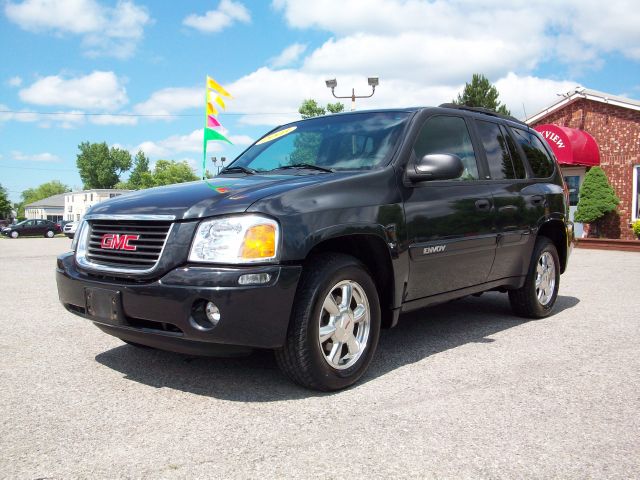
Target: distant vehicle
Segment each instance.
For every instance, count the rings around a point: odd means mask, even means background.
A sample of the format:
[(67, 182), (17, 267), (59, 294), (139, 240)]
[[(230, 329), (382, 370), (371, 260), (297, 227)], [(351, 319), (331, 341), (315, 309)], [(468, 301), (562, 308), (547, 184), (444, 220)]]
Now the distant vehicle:
[(53, 222), (48, 220), (34, 219), (26, 220), (10, 226), (2, 228), (1, 234), (15, 239), (21, 236), (44, 236), (48, 238), (53, 238), (55, 234), (61, 232), (60, 226)]
[(72, 222), (69, 222), (64, 225), (63, 230), (64, 235), (71, 239), (73, 239), (75, 235), (78, 226), (80, 222), (74, 222), (76, 221)]

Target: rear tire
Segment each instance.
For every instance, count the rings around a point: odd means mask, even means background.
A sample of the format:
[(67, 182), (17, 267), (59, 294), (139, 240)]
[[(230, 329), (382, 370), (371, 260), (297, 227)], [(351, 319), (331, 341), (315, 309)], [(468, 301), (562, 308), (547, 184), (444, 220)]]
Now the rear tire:
[(309, 389), (329, 391), (345, 388), (355, 383), (366, 371), (376, 350), (380, 331), (381, 316), (377, 289), (370, 275), (363, 264), (353, 257), (341, 254), (325, 254), (310, 258), (299, 284), (284, 347), (275, 351), (277, 361), (282, 371), (295, 382)]
[(509, 291), (509, 298), (512, 309), (516, 315), (528, 318), (544, 318), (550, 314), (556, 301), (560, 282), (560, 263), (555, 245), (546, 237), (538, 237), (535, 244), (529, 269), (524, 285), (518, 289)]
[(52, 230), (49, 230), (45, 233), (45, 237), (48, 238), (52, 238), (56, 235), (55, 234)]

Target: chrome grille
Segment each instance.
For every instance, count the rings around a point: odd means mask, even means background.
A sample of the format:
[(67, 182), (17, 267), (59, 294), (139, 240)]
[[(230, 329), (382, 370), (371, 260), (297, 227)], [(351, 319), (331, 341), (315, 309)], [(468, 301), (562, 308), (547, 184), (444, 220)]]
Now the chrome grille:
[[(167, 238), (172, 222), (165, 221), (113, 220), (90, 220), (85, 257), (88, 262), (106, 267), (147, 270), (153, 268), (158, 261)], [(114, 242), (124, 239), (126, 235), (138, 236), (138, 239), (128, 239), (127, 246), (136, 248), (130, 250), (119, 248), (103, 248), (103, 239), (106, 235), (115, 238)]]

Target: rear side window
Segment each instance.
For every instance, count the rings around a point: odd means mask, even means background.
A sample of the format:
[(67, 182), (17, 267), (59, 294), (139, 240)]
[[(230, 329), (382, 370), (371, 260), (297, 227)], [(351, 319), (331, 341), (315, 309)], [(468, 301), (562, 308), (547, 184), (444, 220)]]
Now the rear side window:
[(504, 138), (506, 139), (506, 143), (511, 156), (511, 159), (514, 167), (515, 173), (517, 179), (522, 179), (526, 178), (526, 171), (524, 165), (523, 160), (517, 148), (513, 139), (507, 130), (505, 126), (500, 126)]
[(477, 120), (476, 123), (481, 140), (484, 147), (489, 168), (490, 175), (492, 179), (512, 179), (516, 178), (514, 169), (509, 151), (504, 137), (498, 124), (491, 122)]
[(517, 128), (511, 128), (517, 140), (523, 149), (532, 170), (536, 178), (548, 178), (553, 174), (554, 168), (553, 161), (549, 155), (541, 142), (536, 136)]
[(465, 121), (462, 117), (448, 116), (433, 116), (423, 126), (414, 145), (414, 152), (417, 158), (421, 158), (426, 155), (437, 153), (446, 153), (456, 155), (461, 159), (465, 168), (462, 174), (457, 180), (477, 180), (479, 177), (476, 159), (471, 140)]

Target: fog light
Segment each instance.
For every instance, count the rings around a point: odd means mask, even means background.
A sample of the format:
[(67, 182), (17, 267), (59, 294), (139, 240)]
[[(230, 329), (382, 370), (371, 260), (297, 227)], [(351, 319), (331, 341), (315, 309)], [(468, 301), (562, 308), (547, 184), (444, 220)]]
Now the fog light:
[(222, 317), (218, 308), (215, 304), (211, 302), (207, 302), (205, 307), (205, 311), (207, 318), (211, 323), (215, 327)]
[(272, 276), (268, 273), (260, 273), (258, 274), (245, 274), (240, 276), (238, 280), (238, 285), (249, 285), (264, 284), (269, 282)]

